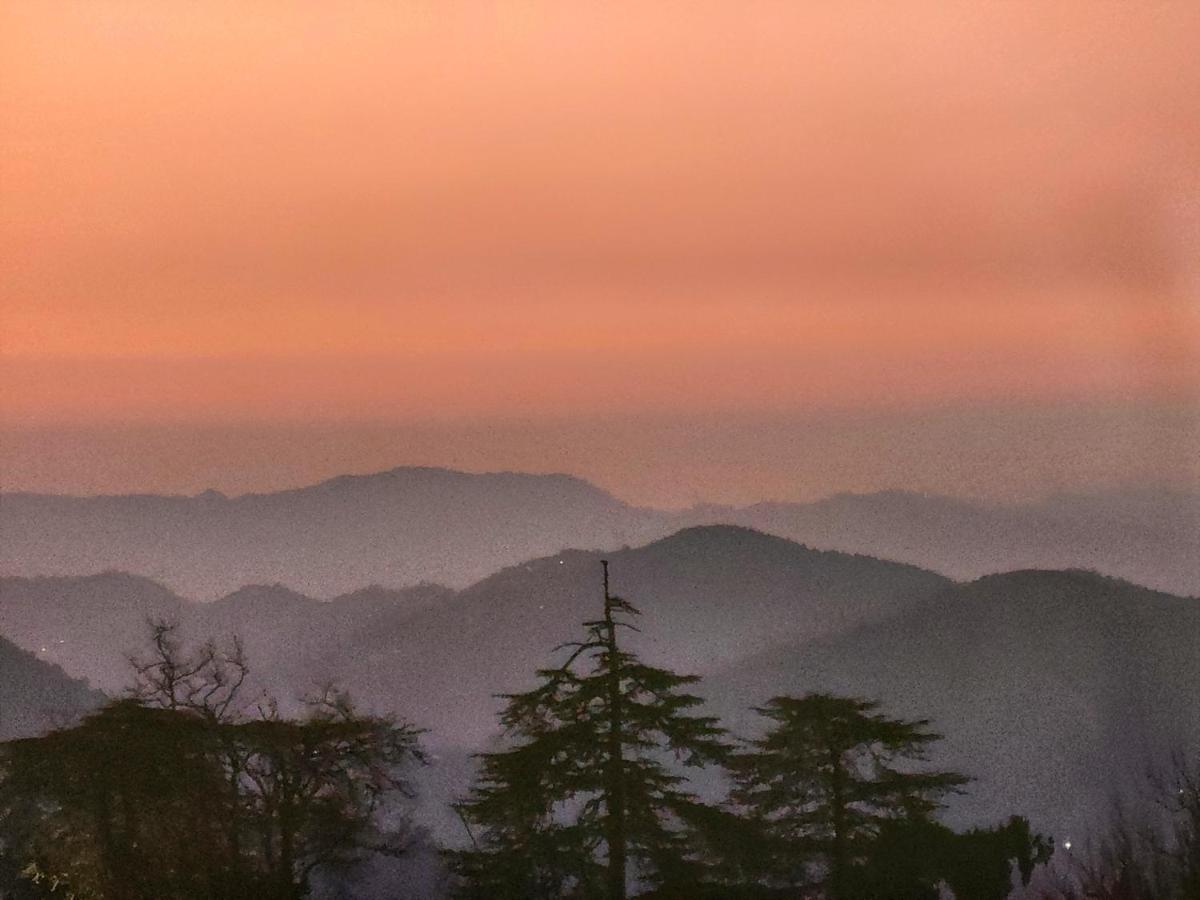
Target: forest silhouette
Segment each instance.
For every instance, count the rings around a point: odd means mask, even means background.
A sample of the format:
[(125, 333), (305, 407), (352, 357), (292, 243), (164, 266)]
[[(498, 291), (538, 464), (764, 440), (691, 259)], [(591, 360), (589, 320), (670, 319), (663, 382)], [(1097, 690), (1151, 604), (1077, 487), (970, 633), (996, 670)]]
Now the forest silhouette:
[[(997, 825), (954, 831), (938, 819), (946, 797), (969, 789), (968, 775), (929, 766), (930, 750), (940, 738), (927, 720), (891, 717), (873, 700), (822, 692), (769, 697), (757, 708), (759, 735), (741, 740), (704, 712), (698, 677), (650, 665), (626, 647), (623, 636), (640, 628), (638, 607), (610, 590), (606, 560), (596, 618), (582, 622), (580, 637), (552, 649), (533, 689), (503, 696), (500, 745), (480, 755), (474, 787), (454, 804), (465, 839), (439, 850), (445, 866), (443, 893), (466, 900), (797, 897), (833, 900), (935, 900), (947, 889), (958, 900), (1001, 900), (1020, 887), (1048, 900), (1192, 900), (1200, 895), (1200, 772), (1184, 754), (1155, 773), (1153, 783), (1164, 816), (1156, 823), (1116, 816), (1086, 855), (1034, 831), (1018, 809)], [(410, 856), (432, 840), (409, 816), (416, 771), (428, 761), (417, 724), (361, 711), (332, 684), (304, 699), (303, 714), (286, 716), (274, 698), (248, 690), (250, 665), (238, 638), (188, 648), (172, 622), (151, 622), (147, 650), (131, 661), (132, 686), (74, 725), (0, 745), (0, 897), (82, 900), (292, 900), (320, 896), (354, 896), (353, 870), (374, 858)]]

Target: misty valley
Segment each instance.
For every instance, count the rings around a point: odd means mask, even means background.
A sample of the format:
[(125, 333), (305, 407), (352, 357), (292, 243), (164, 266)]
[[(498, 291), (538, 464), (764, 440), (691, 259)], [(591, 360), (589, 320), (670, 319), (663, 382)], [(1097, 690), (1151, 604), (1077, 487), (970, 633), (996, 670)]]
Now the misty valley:
[(900, 493), (833, 498), (820, 504), (660, 511), (628, 507), (578, 479), (409, 469), (246, 498), (2, 496), (5, 574), (0, 594), (0, 896), (16, 898), (768, 898), (1195, 898), (1200, 884), (1200, 613), (1195, 496), (1082, 495), (1005, 509)]

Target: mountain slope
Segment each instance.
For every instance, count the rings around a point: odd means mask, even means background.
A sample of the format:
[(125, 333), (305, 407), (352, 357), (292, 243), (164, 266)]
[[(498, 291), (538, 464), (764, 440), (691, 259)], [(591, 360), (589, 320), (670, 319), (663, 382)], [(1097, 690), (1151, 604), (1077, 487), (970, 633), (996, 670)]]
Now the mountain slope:
[(609, 547), (638, 539), (643, 515), (588, 483), (568, 476), (501, 473), (477, 475), (430, 468), (404, 468), (367, 476), (345, 476), (297, 490), (228, 498), (211, 491), (196, 497), (126, 496), (79, 498), (14, 493), (4, 495), (0, 504), (0, 572), (25, 575), (76, 575), (117, 568), (160, 580), (185, 596), (210, 600), (248, 583), (281, 583), (307, 594), (326, 598), (374, 583), (397, 587), (427, 581), (464, 586), (504, 566), (570, 546)]
[[(701, 674), (783, 641), (815, 636), (889, 616), (945, 587), (950, 582), (934, 573), (880, 560), (812, 550), (782, 539), (740, 528), (717, 526), (690, 529), (643, 547), (610, 553), (612, 588), (643, 609), (642, 633), (631, 636), (631, 643), (653, 661)], [(459, 593), (452, 599), (411, 616), (392, 629), (373, 631), (349, 653), (328, 654), (311, 665), (312, 671), (341, 680), (359, 697), (375, 706), (395, 710), (431, 729), (430, 740), (477, 746), (495, 731), (496, 692), (518, 690), (528, 685), (537, 669), (554, 663), (553, 647), (579, 636), (579, 623), (595, 617), (602, 595), (600, 553), (573, 551), (508, 568)]]
[(939, 760), (976, 776), (968, 798), (954, 803), (958, 817), (973, 821), (1016, 809), (1063, 837), (1103, 819), (1112, 789), (1143, 777), (1147, 761), (1200, 740), (1200, 602), (1162, 594), (1090, 573), (1029, 571), (994, 576), (949, 588), (936, 598), (897, 617), (825, 639), (777, 648), (727, 668), (706, 683), (706, 692), (729, 723), (745, 735), (760, 727), (749, 708), (776, 694), (826, 690), (880, 699), (891, 712), (929, 718), (946, 737)]
[(352, 656), (377, 633), (388, 632), (422, 611), (449, 601), (455, 592), (436, 585), (424, 585), (397, 591), (371, 587), (325, 601), (313, 600), (279, 585), (251, 585), (240, 589), (213, 603), (190, 605), (181, 623), (185, 635), (196, 641), (211, 637), (224, 641), (235, 635), (241, 639), (251, 669), (255, 688), (264, 688), (285, 702), (315, 691), (327, 678), (312, 670), (312, 659), (327, 655)]
[(179, 620), (188, 606), (180, 597), (150, 579), (118, 572), (107, 572), (97, 575), (78, 577), (0, 577), (0, 633), (40, 658), (58, 665), (73, 676), (86, 678), (93, 684), (107, 691), (121, 690), (129, 681), (128, 655), (140, 647), (147, 636), (147, 620)]
[(1003, 506), (893, 491), (864, 495), (841, 495), (811, 503), (763, 503), (741, 508), (706, 506), (674, 513), (632, 507), (584, 481), (564, 475), (472, 474), (432, 468), (401, 468), (372, 475), (339, 477), (307, 488), (229, 498), (212, 491), (195, 497), (123, 496), (85, 498), (12, 493), (0, 495), (0, 572), (17, 575), (82, 575), (117, 569), (151, 577), (190, 599), (212, 600), (247, 584), (282, 584), (305, 595), (327, 598), (374, 583), (394, 588), (429, 581), (462, 588), (500, 569), (570, 547), (603, 550), (644, 543), (693, 525), (738, 524), (817, 547), (902, 561), (962, 579), (1022, 568), (1090, 568), (1178, 594), (1200, 594), (1200, 493), (1157, 490), (1054, 497), (1037, 504)]
[[(258, 685), (289, 698), (327, 680), (339, 680), (374, 707), (402, 712), (454, 743), (480, 741), (494, 730), (492, 693), (521, 687), (550, 657), (553, 646), (578, 635), (578, 623), (594, 616), (601, 596), (600, 552), (570, 551), (507, 568), (458, 593), (430, 585), (396, 592), (372, 587), (328, 601), (313, 600), (282, 585), (250, 585), (209, 604), (190, 604), (152, 580), (116, 573), (78, 578), (0, 578), (0, 624), (19, 644), (112, 691), (125, 687), (131, 675), (126, 656), (145, 645), (148, 618), (176, 620), (191, 640), (241, 636)], [(734, 526), (692, 528), (640, 548), (611, 552), (613, 589), (626, 592), (645, 610), (645, 632), (634, 639), (653, 658), (685, 670), (708, 671), (784, 640), (816, 636), (884, 617), (948, 585), (942, 576), (901, 564), (806, 548), (786, 540)]]
[(448, 599), (454, 592), (431, 584), (399, 591), (371, 587), (328, 601), (317, 601), (278, 585), (249, 585), (209, 604), (192, 604), (151, 579), (111, 571), (91, 577), (0, 577), (0, 631), (26, 650), (110, 692), (121, 692), (131, 681), (129, 657), (144, 651), (149, 634), (148, 621), (161, 620), (177, 623), (186, 642), (194, 643), (213, 638), (223, 643), (236, 634), (242, 641), (258, 688), (268, 688), (286, 699), (315, 687), (304, 666), (313, 654), (340, 651), (351, 652), (361, 633), (390, 628), (412, 614)]
[(89, 688), (86, 683), (69, 677), (58, 667), (45, 662), (0, 636), (0, 741), (33, 736), (66, 724), (103, 702), (103, 695)]
[(683, 513), (680, 520), (692, 523), (722, 522), (740, 524), (818, 547), (842, 550), (908, 562), (959, 579), (973, 579), (990, 573), (1028, 569), (1092, 569), (1154, 588), (1183, 595), (1200, 594), (1200, 494), (1157, 490), (1113, 492), (1093, 495), (1060, 495), (1035, 504), (1004, 506), (894, 491), (862, 495), (845, 494), (812, 503), (763, 503), (743, 508), (703, 507)]

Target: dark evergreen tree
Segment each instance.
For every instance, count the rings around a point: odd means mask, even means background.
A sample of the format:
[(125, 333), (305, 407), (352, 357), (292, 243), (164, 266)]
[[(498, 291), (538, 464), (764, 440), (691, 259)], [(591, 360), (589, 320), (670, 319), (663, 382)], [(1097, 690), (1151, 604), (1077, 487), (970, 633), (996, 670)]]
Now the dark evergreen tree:
[(882, 823), (877, 837), (870, 845), (865, 864), (853, 869), (851, 895), (862, 900), (937, 900), (942, 896), (941, 885), (949, 887), (956, 900), (1005, 900), (1011, 893), (1014, 866), (1023, 885), (1028, 885), (1035, 866), (1047, 862), (1053, 851), (1052, 841), (1033, 832), (1026, 818), (1013, 816), (1003, 825), (990, 828), (973, 828), (960, 834), (929, 818), (898, 818)]
[(404, 814), (403, 799), (412, 795), (405, 769), (423, 760), (418, 729), (394, 719), (360, 714), (345, 695), (332, 689), (306, 701), (307, 715), (296, 720), (280, 717), (273, 702), (264, 701), (255, 717), (242, 714), (239, 693), (249, 670), (237, 642), (227, 652), (210, 643), (186, 652), (172, 625), (153, 626), (153, 653), (135, 664), (137, 683), (133, 697), (113, 701), (74, 727), (0, 745), (0, 857), (0, 876), (17, 883), (24, 895), (101, 900), (298, 900), (310, 894), (314, 875), (331, 876), (375, 854), (401, 855), (418, 836)]
[(927, 721), (903, 721), (880, 715), (873, 701), (810, 693), (802, 697), (776, 697), (757, 711), (773, 723), (765, 736), (753, 743), (753, 751), (740, 754), (731, 763), (737, 785), (731, 798), (759, 822), (767, 838), (763, 846), (766, 880), (780, 886), (822, 886), (826, 895), (837, 900), (850, 898), (856, 870), (865, 862), (883, 824), (896, 819), (919, 820), (927, 818), (940, 807), (940, 799), (969, 780), (953, 772), (920, 771), (913, 765), (925, 759), (927, 747), (940, 737), (927, 729)]
[(687, 779), (668, 763), (672, 754), (678, 767), (702, 767), (726, 763), (731, 752), (715, 719), (690, 712), (703, 701), (685, 691), (699, 679), (647, 665), (621, 646), (620, 635), (639, 610), (610, 592), (605, 562), (603, 617), (584, 623), (585, 638), (556, 648), (569, 653), (562, 665), (538, 671), (539, 685), (527, 693), (508, 695), (501, 722), (513, 745), (503, 751), (483, 754), (479, 783), (458, 809), (476, 844), (473, 849), (449, 854), (460, 877), (460, 897), (519, 898), (602, 897), (624, 899), (631, 879), (647, 887), (683, 891), (697, 889), (716, 874), (704, 852), (705, 840), (732, 816), (700, 801), (687, 787)]

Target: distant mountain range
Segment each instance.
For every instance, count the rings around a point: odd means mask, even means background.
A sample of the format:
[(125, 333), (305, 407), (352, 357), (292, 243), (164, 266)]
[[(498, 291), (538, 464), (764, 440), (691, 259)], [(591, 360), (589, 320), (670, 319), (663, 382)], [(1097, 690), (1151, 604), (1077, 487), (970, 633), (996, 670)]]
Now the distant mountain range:
[(935, 570), (959, 580), (1024, 569), (1088, 569), (1179, 595), (1200, 595), (1200, 493), (1158, 489), (1118, 491), (1091, 495), (1058, 495), (1033, 504), (1007, 506), (978, 504), (939, 496), (891, 491), (864, 495), (843, 494), (813, 503), (765, 503), (743, 508), (701, 508), (687, 512), (688, 521), (741, 524), (812, 545), (903, 561)]
[(426, 740), (443, 762), (430, 773), (432, 791), (445, 798), (462, 790), (471, 770), (466, 755), (495, 739), (498, 692), (521, 690), (555, 657), (551, 648), (578, 635), (579, 622), (594, 615), (601, 597), (600, 557), (611, 559), (613, 589), (642, 608), (641, 633), (629, 636), (634, 646), (652, 661), (705, 676), (699, 690), (737, 733), (751, 736), (759, 725), (748, 709), (775, 694), (821, 688), (880, 698), (892, 712), (929, 718), (946, 737), (941, 759), (978, 777), (969, 797), (955, 801), (949, 813), (959, 821), (985, 821), (1010, 812), (1030, 813), (1038, 826), (1065, 835), (1101, 814), (1113, 786), (1141, 776), (1147, 759), (1200, 743), (1200, 604), (1083, 571), (1020, 571), (958, 584), (934, 572), (869, 557), (819, 551), (734, 525), (692, 527), (634, 549), (556, 553), (503, 569), (458, 592), (429, 586), (400, 591), (373, 589), (319, 602), (278, 585), (244, 588), (212, 604), (191, 604), (146, 578), (116, 574), (74, 578), (0, 579), (0, 633), (112, 691), (128, 681), (124, 657), (141, 643), (146, 615), (174, 615), (194, 639), (235, 632), (243, 636), (259, 685), (290, 697), (334, 678), (370, 709), (400, 713), (430, 730)]
[(962, 579), (1026, 568), (1089, 568), (1177, 594), (1200, 594), (1200, 492), (1136, 491), (1052, 498), (1033, 505), (999, 506), (900, 492), (837, 496), (813, 503), (764, 503), (746, 507), (702, 506), (680, 512), (631, 507), (587, 482), (566, 475), (472, 474), (432, 468), (402, 468), (372, 475), (341, 477), (302, 489), (229, 498), (211, 491), (194, 497), (144, 495), (81, 497), (12, 493), (0, 494), (0, 572), (11, 575), (84, 575), (116, 569), (152, 578), (187, 597), (210, 601), (247, 584), (282, 584), (305, 595), (328, 598), (374, 583), (395, 589), (432, 581), (460, 589), (501, 568), (570, 548), (608, 550), (644, 543), (696, 524), (739, 524), (816, 547), (898, 560)]
[(246, 584), (279, 583), (312, 596), (330, 597), (373, 584), (400, 587), (431, 581), (461, 587), (513, 563), (569, 547), (608, 547), (637, 542), (651, 532), (649, 517), (579, 479), (553, 475), (494, 474), (474, 475), (440, 469), (405, 468), (368, 476), (344, 476), (302, 489), (229, 498), (211, 491), (195, 497), (138, 495), (83, 498), (13, 493), (0, 495), (0, 573), (24, 575), (81, 575), (112, 569), (148, 576), (189, 597), (208, 601)]

